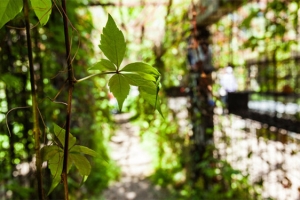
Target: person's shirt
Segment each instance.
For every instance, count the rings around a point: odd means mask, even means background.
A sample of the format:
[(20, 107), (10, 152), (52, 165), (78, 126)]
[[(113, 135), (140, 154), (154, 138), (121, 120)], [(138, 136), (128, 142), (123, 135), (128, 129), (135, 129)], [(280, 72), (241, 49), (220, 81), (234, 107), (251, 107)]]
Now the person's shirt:
[(204, 52), (203, 48), (200, 45), (195, 48), (189, 48), (188, 51), (188, 57), (189, 65), (190, 65), (192, 69), (197, 70), (194, 68), (197, 68), (196, 64), (199, 62), (201, 62), (202, 68), (204, 71), (205, 72), (212, 72), (214, 68), (212, 65), (212, 52), (210, 47), (208, 47), (207, 52)]
[(221, 87), (228, 93), (229, 92), (234, 92), (236, 91), (238, 87), (237, 82), (235, 78), (233, 73), (232, 72), (232, 68), (230, 69), (231, 68), (226, 68), (226, 73), (221, 76), (220, 83)]
[(199, 54), (198, 59), (199, 57), (198, 61), (201, 61), (203, 70), (206, 73), (211, 73), (214, 69), (213, 65), (212, 64), (212, 52), (211, 48), (207, 45), (206, 47), (207, 49), (206, 53), (203, 48), (205, 48), (200, 46), (199, 45), (198, 49)]

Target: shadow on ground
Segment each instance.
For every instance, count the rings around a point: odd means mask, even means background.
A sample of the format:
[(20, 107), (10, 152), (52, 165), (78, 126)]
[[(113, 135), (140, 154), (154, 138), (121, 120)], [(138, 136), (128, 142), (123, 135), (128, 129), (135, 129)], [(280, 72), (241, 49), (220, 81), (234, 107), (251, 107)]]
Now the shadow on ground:
[(158, 186), (153, 186), (147, 178), (153, 171), (152, 161), (150, 156), (146, 150), (140, 145), (139, 128), (130, 124), (129, 121), (130, 115), (125, 113), (123, 114), (119, 114), (115, 116), (116, 121), (119, 126), (119, 128), (114, 135), (111, 140), (110, 145), (112, 153), (112, 157), (117, 163), (121, 169), (121, 177), (119, 181), (114, 183), (105, 191), (103, 195), (104, 199), (109, 200), (149, 200), (170, 199), (168, 191)]

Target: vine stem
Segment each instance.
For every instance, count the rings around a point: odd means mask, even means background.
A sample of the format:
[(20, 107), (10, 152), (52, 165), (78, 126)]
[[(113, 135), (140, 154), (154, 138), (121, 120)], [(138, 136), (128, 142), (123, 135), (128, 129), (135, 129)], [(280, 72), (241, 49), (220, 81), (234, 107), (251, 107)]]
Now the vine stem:
[(27, 44), (28, 54), (29, 65), (30, 77), (31, 91), (32, 99), (33, 121), (33, 131), (35, 143), (34, 145), (36, 156), (36, 170), (38, 185), (38, 193), (39, 199), (44, 199), (44, 196), (42, 184), (42, 176), (41, 169), (42, 163), (40, 149), (40, 136), (41, 132), (39, 128), (39, 121), (38, 110), (37, 95), (35, 85), (35, 81), (33, 63), (33, 57), (31, 39), (30, 27), (29, 16), (29, 9), (28, 0), (23, 0), (24, 9), (24, 13), (26, 29)]
[(116, 74), (116, 72), (115, 71), (111, 71), (109, 72), (102, 72), (90, 75), (90, 76), (85, 77), (81, 79), (76, 80), (76, 83), (78, 83), (86, 80), (95, 76), (109, 74)]
[(74, 86), (76, 80), (74, 76), (71, 57), (71, 52), (69, 35), (68, 24), (67, 12), (66, 5), (66, 0), (62, 0), (63, 17), (64, 31), (65, 40), (66, 56), (67, 61), (68, 77), (68, 98), (67, 102), (68, 106), (67, 105), (66, 126), (65, 139), (64, 150), (63, 167), (62, 174), (62, 178), (64, 186), (64, 192), (65, 200), (69, 200), (68, 183), (68, 175), (67, 177), (68, 162), (69, 150), (68, 152), (69, 146), (70, 125), (71, 119), (72, 101), (72, 97)]

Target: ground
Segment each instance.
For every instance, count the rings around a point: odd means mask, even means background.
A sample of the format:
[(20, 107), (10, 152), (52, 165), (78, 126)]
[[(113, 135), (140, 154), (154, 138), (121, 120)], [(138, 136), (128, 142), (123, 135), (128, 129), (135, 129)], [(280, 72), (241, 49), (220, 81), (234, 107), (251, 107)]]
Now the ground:
[(126, 114), (119, 114), (115, 116), (116, 121), (119, 126), (119, 128), (113, 137), (112, 137), (110, 145), (112, 149), (112, 157), (118, 164), (121, 168), (121, 179), (111, 185), (104, 193), (104, 199), (109, 200), (150, 200), (165, 199), (168, 194), (167, 191), (157, 186), (153, 186), (147, 178), (153, 171), (152, 161), (150, 156), (147, 151), (143, 147), (140, 142), (139, 132), (139, 128), (133, 125), (128, 122), (130, 115), (125, 113)]

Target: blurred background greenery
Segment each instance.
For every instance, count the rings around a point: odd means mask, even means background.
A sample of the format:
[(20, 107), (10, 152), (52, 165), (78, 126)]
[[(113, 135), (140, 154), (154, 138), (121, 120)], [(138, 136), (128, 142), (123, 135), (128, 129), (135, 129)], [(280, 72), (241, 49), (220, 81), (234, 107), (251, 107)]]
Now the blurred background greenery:
[[(208, 145), (204, 159), (196, 167), (205, 175), (195, 181), (189, 178), (191, 157), (196, 156), (190, 154), (190, 139), (191, 129), (189, 125), (183, 129), (178, 122), (178, 112), (168, 106), (170, 100), (165, 91), (171, 87), (181, 87), (186, 89), (189, 81), (186, 57), (188, 41), (191, 31), (191, 21), (190, 16), (192, 1), (182, 0), (154, 1), (104, 1), (70, 0), (68, 4), (68, 17), (73, 26), (71, 32), (73, 62), (76, 78), (79, 79), (89, 75), (87, 69), (103, 56), (98, 47), (102, 29), (107, 20), (107, 13), (111, 14), (119, 27), (124, 32), (128, 48), (125, 63), (141, 60), (155, 66), (162, 75), (162, 88), (161, 93), (163, 118), (157, 113), (140, 97), (133, 93), (126, 100), (123, 112), (128, 112), (132, 114), (131, 122), (140, 126), (140, 135), (145, 146), (154, 146), (150, 152), (153, 158), (154, 172), (150, 179), (155, 184), (168, 188), (175, 199), (257, 199), (259, 195), (253, 186), (249, 184), (247, 176), (237, 176), (243, 173), (236, 170), (227, 162), (213, 155), (215, 148), (213, 144)], [(280, 91), (284, 85), (289, 84), (295, 91), (299, 91), (299, 75), (298, 64), (278, 65), (278, 82), (268, 75), (274, 74), (272, 66), (263, 68), (257, 77), (247, 77), (247, 60), (273, 58), (279, 63), (299, 52), (299, 2), (295, 0), (286, 1), (274, 0), (249, 2), (237, 10), (234, 10), (210, 26), (212, 47), (214, 51), (214, 65), (217, 69), (225, 67), (229, 63), (234, 64), (240, 90), (269, 91)], [(17, 27), (25, 27), (21, 14), (0, 30), (0, 146), (0, 199), (33, 199), (37, 197), (34, 187), (35, 178), (34, 159), (34, 149), (32, 131), (31, 103), (25, 31)], [(90, 148), (102, 155), (91, 159), (92, 171), (86, 183), (79, 188), (80, 178), (75, 170), (70, 172), (70, 193), (73, 199), (98, 198), (111, 182), (120, 178), (120, 169), (110, 157), (110, 148), (108, 144), (117, 127), (114, 120), (115, 104), (110, 100), (106, 77), (95, 77), (76, 85), (74, 93), (71, 132), (81, 144)], [(65, 115), (65, 105), (58, 103), (66, 100), (66, 91), (62, 90), (56, 101), (52, 101), (64, 83), (66, 76), (66, 67), (62, 17), (60, 13), (54, 5), (49, 21), (44, 27), (36, 26), (32, 28), (32, 35), (39, 106), (41, 118), (42, 142), (46, 146), (52, 139), (53, 123), (63, 126)], [(51, 181), (49, 170), (45, 167), (43, 173), (45, 189), (49, 189)], [(59, 199), (62, 195), (62, 186), (58, 186), (48, 199)], [(39, 21), (31, 12), (30, 20), (33, 26)], [(217, 93), (220, 86), (215, 84), (212, 92)], [(292, 79), (279, 79), (290, 74)], [(251, 85), (252, 81), (258, 81), (255, 87)], [(232, 1), (219, 1), (226, 5)], [(59, 5), (59, 1), (52, 1)]]

